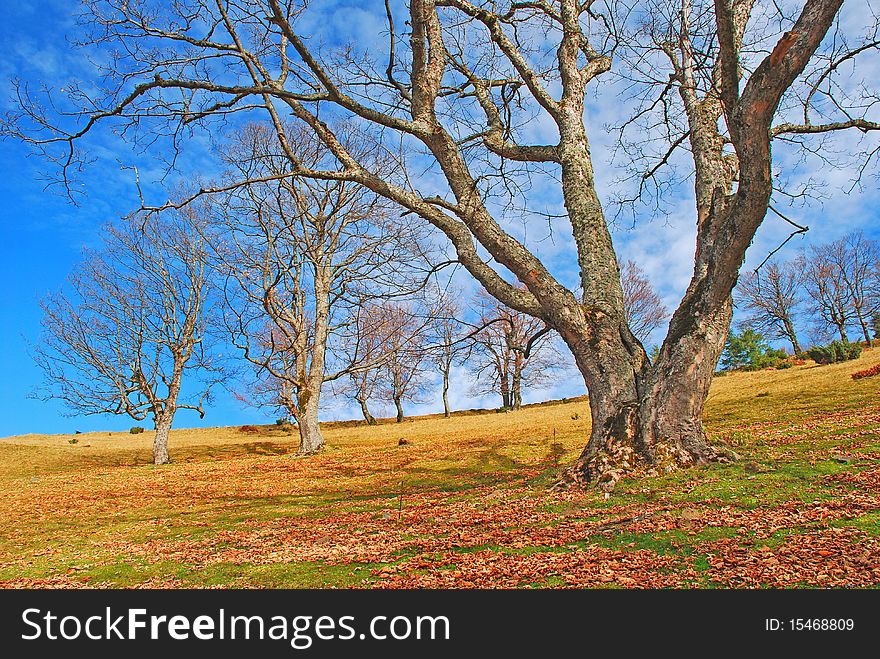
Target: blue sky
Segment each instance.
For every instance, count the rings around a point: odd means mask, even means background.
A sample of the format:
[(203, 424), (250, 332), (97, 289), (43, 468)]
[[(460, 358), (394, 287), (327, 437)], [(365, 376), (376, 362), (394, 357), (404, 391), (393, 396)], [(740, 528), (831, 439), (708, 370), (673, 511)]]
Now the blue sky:
[[(65, 418), (60, 404), (29, 399), (28, 395), (40, 381), (40, 373), (28, 355), (28, 342), (36, 341), (39, 331), (39, 298), (61, 286), (85, 245), (95, 244), (99, 227), (129, 212), (136, 201), (130, 173), (120, 169), (116, 156), (128, 162), (135, 157), (117, 144), (105, 142), (100, 161), (83, 180), (88, 194), (77, 207), (56, 193), (45, 191), (39, 174), (46, 167), (22, 145), (6, 140), (0, 142), (0, 251), (0, 437), (31, 432), (47, 433), (129, 428), (135, 422), (125, 417)], [(33, 81), (60, 81), (88, 73), (90, 66), (81, 53), (71, 50), (64, 39), (73, 26), (74, 0), (50, 0), (39, 3), (6, 3), (0, 30), (0, 90), (0, 106), (9, 108), (9, 79), (16, 76)], [(689, 279), (693, 262), (694, 220), (688, 183), (670, 199), (668, 215), (656, 218), (642, 214), (634, 224), (623, 222), (612, 230), (621, 258), (632, 258), (642, 265), (669, 307), (674, 308)], [(810, 163), (789, 168), (793, 177), (817, 176), (827, 182), (825, 201), (791, 209), (779, 202), (793, 217), (812, 228), (806, 238), (795, 241), (781, 254), (784, 258), (811, 241), (826, 242), (858, 227), (877, 238), (878, 193), (875, 178), (867, 178), (863, 190), (845, 194), (851, 173), (844, 169), (811, 169)], [(273, 413), (245, 408), (228, 394), (221, 391), (203, 422), (194, 414), (182, 412), (175, 423), (180, 427), (203, 425), (233, 425), (271, 420)], [(322, 8), (334, 19), (328, 23), (335, 31), (367, 41), (376, 38), (377, 24), (371, 19), (351, 21), (351, 6), (344, 13), (325, 1)], [(788, 235), (788, 226), (776, 218), (768, 218), (749, 252), (745, 267), (753, 267)], [(592, 139), (600, 189), (608, 196), (619, 172), (601, 161), (610, 144), (610, 137), (594, 129)], [(553, 241), (542, 241), (540, 250), (559, 272), (572, 270), (563, 227), (557, 227)], [(590, 119), (596, 127), (613, 120), (619, 104), (607, 88), (591, 100)], [(528, 401), (584, 393), (578, 377), (560, 377), (560, 385), (528, 394)], [(464, 385), (453, 390), (453, 405), (464, 408), (498, 404), (491, 398), (473, 399)], [(324, 417), (349, 416), (353, 412), (342, 405), (330, 405)], [(780, 149), (776, 162), (788, 166), (791, 157)], [(437, 411), (437, 401), (420, 406), (419, 411)], [(138, 164), (150, 173), (150, 163), (139, 156)]]

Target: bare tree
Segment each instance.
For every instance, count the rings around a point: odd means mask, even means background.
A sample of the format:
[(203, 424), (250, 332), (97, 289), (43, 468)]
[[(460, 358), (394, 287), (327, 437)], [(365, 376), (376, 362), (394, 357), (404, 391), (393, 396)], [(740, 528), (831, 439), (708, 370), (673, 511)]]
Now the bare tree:
[(742, 306), (749, 314), (742, 323), (771, 339), (784, 339), (790, 343), (795, 354), (802, 352), (795, 328), (795, 320), (803, 301), (804, 269), (798, 262), (785, 262), (769, 261), (758, 270), (749, 272), (740, 280), (736, 289)]
[(797, 262), (803, 269), (805, 289), (810, 300), (810, 311), (818, 318), (820, 325), (823, 329), (833, 328), (838, 334), (842, 342), (848, 343), (847, 327), (851, 324), (854, 316), (847, 288), (841, 272), (819, 251), (812, 248), (809, 256), (801, 254)]
[[(39, 397), (61, 399), (75, 414), (123, 414), (139, 421), (150, 417), (154, 425), (153, 460), (156, 465), (169, 463), (168, 438), (177, 410), (192, 409), (204, 416), (204, 404), (217, 377), (217, 365), (207, 349), (205, 316), (209, 299), (209, 272), (206, 245), (201, 235), (201, 220), (192, 209), (166, 217), (130, 217), (119, 227), (107, 226), (101, 251), (86, 251), (81, 265), (69, 276), (70, 292), (53, 295), (43, 301), (42, 339), (35, 349), (35, 358), (45, 375), (45, 386), (36, 393)], [(197, 395), (181, 398), (185, 373), (206, 376), (187, 380)]]
[(506, 307), (498, 303), (492, 304), (484, 293), (479, 295), (476, 302), (484, 308), (479, 323), (481, 329), (472, 335), (471, 368), (477, 380), (476, 391), (480, 393), (497, 392), (502, 400), (502, 407), (518, 410), (522, 405), (522, 391), (524, 387), (541, 385), (550, 381), (553, 373), (560, 365), (559, 355), (554, 346), (549, 326), (541, 320)]
[(426, 348), (428, 320), (411, 306), (398, 303), (385, 303), (380, 309), (385, 322), (383, 351), (385, 355), (383, 367), (384, 375), (380, 381), (382, 385), (380, 397), (394, 404), (396, 411), (396, 422), (401, 423), (405, 419), (403, 401), (416, 401), (422, 392), (426, 373), (426, 364), (429, 354)]
[(653, 288), (644, 271), (634, 262), (629, 260), (624, 262), (621, 268), (621, 282), (626, 320), (631, 330), (638, 340), (644, 344), (648, 339), (653, 331), (662, 325), (669, 315), (668, 310)]
[[(497, 3), (472, 0), (411, 0), (405, 22), (387, 3), (388, 42), (384, 52), (365, 52), (361, 46), (316, 50), (325, 21), (309, 19), (318, 6), (291, 0), (214, 1), (91, 0), (88, 21), (94, 28), (88, 43), (114, 49), (99, 97), (86, 86), (68, 86), (70, 106), (42, 104), (19, 85), (20, 113), (7, 121), (7, 132), (27, 140), (60, 163), (65, 184), (83, 161), (80, 142), (100, 124), (116, 122), (129, 138), (150, 140), (154, 150), (179, 147), (188, 131), (216, 126), (238, 112), (260, 112), (272, 122), (293, 176), (357, 182), (438, 228), (453, 244), (459, 261), (499, 302), (549, 324), (567, 343), (589, 390), (593, 426), (589, 442), (569, 475), (576, 480), (598, 480), (609, 490), (623, 472), (639, 463), (664, 469), (721, 459), (707, 443), (702, 424), (703, 408), (730, 323), (733, 291), (747, 248), (764, 219), (774, 191), (770, 140), (796, 144), (846, 129), (873, 131), (880, 126), (868, 117), (874, 104), (835, 96), (853, 63), (876, 50), (876, 39), (834, 39), (814, 58), (841, 7), (842, 0), (802, 0), (795, 9), (740, 0), (609, 3), (566, 1)], [(697, 235), (693, 276), (653, 364), (627, 323), (617, 260), (597, 187), (584, 110), (588, 84), (611, 70), (614, 62), (638, 94), (634, 117), (661, 116), (661, 139), (670, 145), (641, 178), (650, 182), (680, 145), (689, 145), (695, 186)], [(524, 185), (535, 178), (561, 194), (580, 276), (579, 293), (566, 286), (540, 257), (512, 233), (507, 211), (530, 217)], [(356, 125), (376, 139), (376, 150), (397, 151), (400, 167), (382, 173), (347, 148), (334, 129), (336, 119)], [(309, 128), (336, 158), (334, 166), (312, 167), (287, 146), (282, 111)], [(537, 124), (550, 124), (549, 139), (529, 140)], [(439, 176), (418, 176), (429, 168)]]
[(463, 310), (457, 299), (459, 291), (445, 291), (437, 300), (432, 311), (431, 344), (428, 348), (441, 375), (441, 394), (445, 417), (449, 418), (451, 413), (448, 395), (451, 374), (453, 367), (463, 364), (470, 352), (473, 343), (468, 336), (468, 328), (461, 318)]
[[(260, 125), (248, 125), (226, 153), (232, 182), (249, 181), (247, 185), (233, 185), (216, 209), (219, 217), (214, 240), (227, 277), (226, 325), (234, 343), (255, 367), (258, 382), (251, 388), (257, 399), (285, 410), (294, 418), (300, 435), (299, 454), (312, 454), (325, 445), (318, 420), (323, 383), (353, 376), (372, 367), (371, 347), (355, 341), (352, 355), (342, 350), (362, 308), (369, 300), (403, 292), (420, 255), (419, 236), (398, 222), (383, 198), (352, 182), (294, 176), (275, 133)], [(294, 151), (298, 160), (316, 167), (327, 155), (327, 149), (309, 133), (288, 128), (286, 147)]]
[(880, 251), (876, 241), (865, 238), (861, 231), (855, 231), (819, 249), (831, 267), (837, 272), (846, 289), (854, 318), (867, 344), (872, 345), (870, 326), (872, 317), (880, 308), (876, 279), (878, 264), (880, 264)]
[(877, 270), (880, 257), (876, 243), (867, 239), (859, 232), (854, 232), (838, 240), (825, 244), (811, 246), (809, 251), (800, 256), (796, 265), (803, 273), (806, 291), (811, 303), (811, 310), (819, 320), (820, 326), (835, 329), (842, 342), (848, 342), (847, 328), (853, 325), (857, 326), (867, 343), (871, 345), (870, 325), (872, 317), (880, 308), (877, 284)]
[(355, 329), (352, 338), (355, 345), (353, 352), (359, 355), (362, 366), (349, 374), (348, 381), (343, 380), (336, 388), (336, 393), (357, 403), (365, 420), (368, 425), (376, 425), (376, 420), (369, 408), (369, 402), (378, 398), (380, 384), (380, 374), (386, 357), (385, 353), (387, 324), (380, 305), (363, 305), (356, 316)]

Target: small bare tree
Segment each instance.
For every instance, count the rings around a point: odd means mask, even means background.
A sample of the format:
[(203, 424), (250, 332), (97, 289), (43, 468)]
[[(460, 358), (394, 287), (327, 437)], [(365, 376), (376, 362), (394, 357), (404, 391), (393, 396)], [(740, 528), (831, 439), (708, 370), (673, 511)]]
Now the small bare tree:
[(476, 301), (484, 308), (479, 323), (480, 329), (473, 336), (471, 367), (476, 380), (475, 391), (479, 393), (498, 392), (502, 401), (502, 407), (518, 410), (522, 405), (522, 391), (524, 387), (535, 386), (548, 382), (554, 370), (560, 366), (560, 357), (553, 344), (549, 327), (540, 320), (509, 308), (499, 303), (491, 303), (487, 295), (483, 292)]
[(795, 328), (795, 321), (803, 301), (804, 270), (797, 262), (784, 262), (770, 261), (757, 270), (748, 273), (740, 279), (736, 290), (740, 305), (749, 314), (741, 323), (771, 339), (784, 339), (790, 343), (795, 354), (802, 352)]
[(348, 382), (342, 381), (337, 388), (336, 393), (357, 403), (365, 420), (368, 425), (376, 425), (376, 420), (369, 408), (369, 401), (377, 399), (380, 386), (380, 372), (384, 362), (387, 337), (387, 323), (379, 305), (365, 305), (359, 309), (354, 326), (355, 330), (352, 336), (354, 346), (352, 353), (358, 356), (361, 367), (349, 373)]
[[(169, 463), (168, 436), (178, 409), (194, 409), (204, 416), (204, 405), (217, 374), (216, 358), (212, 360), (206, 346), (206, 315), (209, 296), (208, 250), (201, 233), (201, 220), (193, 209), (163, 217), (130, 217), (119, 227), (107, 226), (101, 251), (85, 251), (83, 263), (69, 276), (70, 291), (52, 295), (43, 301), (42, 337), (35, 349), (35, 358), (45, 375), (45, 385), (36, 394), (43, 399), (60, 398), (75, 414), (123, 414), (139, 421), (150, 417), (154, 424), (153, 461), (158, 465)], [(195, 396), (180, 400), (185, 373), (204, 373)]]
[(428, 348), (441, 375), (441, 394), (445, 417), (449, 418), (451, 414), (448, 394), (452, 369), (464, 363), (468, 356), (472, 347), (467, 325), (461, 319), (462, 309), (457, 299), (457, 291), (445, 291), (438, 299), (433, 309), (433, 318), (431, 330), (431, 344)]
[(669, 315), (669, 311), (653, 288), (643, 269), (633, 261), (627, 259), (621, 267), (621, 281), (626, 319), (634, 335), (643, 343), (647, 341), (653, 331), (662, 325)]
[(843, 342), (848, 342), (847, 328), (856, 325), (867, 343), (871, 345), (870, 325), (872, 317), (880, 308), (877, 283), (878, 262), (880, 257), (876, 243), (867, 239), (859, 232), (854, 232), (838, 240), (825, 244), (813, 246), (799, 257), (795, 266), (803, 272), (806, 291), (811, 303), (811, 310), (818, 319), (821, 328), (833, 328)]
[(840, 273), (824, 260), (809, 259), (803, 261), (804, 267), (805, 287), (811, 302), (810, 310), (818, 319), (821, 330), (834, 329), (842, 342), (848, 343), (847, 327), (851, 323), (853, 316), (846, 289), (845, 284), (839, 276)]
[[(326, 181), (296, 176), (273, 131), (253, 123), (240, 132), (225, 154), (230, 170), (229, 192), (217, 206), (218, 219), (213, 240), (227, 280), (226, 325), (233, 341), (256, 370), (258, 381), (252, 390), (262, 402), (281, 407), (296, 421), (300, 437), (299, 454), (312, 454), (325, 445), (318, 418), (323, 384), (370, 369), (372, 359), (366, 358), (359, 343), (354, 354), (346, 355), (340, 350), (362, 307), (371, 299), (403, 292), (421, 255), (419, 235), (397, 221), (386, 200), (351, 182), (334, 180)], [(295, 149), (299, 160), (318, 167), (328, 150), (307, 132), (290, 128), (286, 148)]]
[(386, 323), (385, 334), (382, 386), (380, 393), (381, 398), (394, 404), (396, 411), (396, 423), (402, 423), (405, 417), (403, 406), (404, 401), (416, 401), (424, 389), (426, 370), (426, 362), (429, 356), (426, 348), (428, 320), (410, 305), (398, 303), (385, 303), (380, 310)]

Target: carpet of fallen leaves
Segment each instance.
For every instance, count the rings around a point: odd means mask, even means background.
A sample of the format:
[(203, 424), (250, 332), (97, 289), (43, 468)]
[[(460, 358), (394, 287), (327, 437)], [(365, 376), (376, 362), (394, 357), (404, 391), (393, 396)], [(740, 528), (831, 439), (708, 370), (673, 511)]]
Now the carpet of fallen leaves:
[[(0, 503), (4, 534), (0, 546), (0, 587), (118, 587), (105, 567), (132, 565), (143, 575), (124, 585), (145, 588), (278, 585), (255, 579), (262, 567), (295, 574), (308, 564), (315, 578), (303, 585), (390, 588), (617, 587), (636, 588), (877, 587), (880, 583), (880, 546), (876, 532), (880, 502), (880, 408), (814, 415), (800, 422), (767, 422), (747, 427), (760, 444), (761, 465), (747, 461), (694, 470), (660, 481), (629, 481), (607, 498), (596, 490), (549, 491), (559, 451), (549, 444), (545, 455), (519, 461), (486, 461), (505, 446), (505, 440), (455, 439), (398, 446), (356, 445), (302, 460), (286, 455), (248, 455), (170, 465), (164, 468), (117, 466), (18, 478)], [(772, 496), (784, 465), (801, 461), (827, 468), (801, 478), (799, 496)], [(429, 469), (432, 460), (453, 455), (484, 458), (482, 470)], [(828, 439), (806, 454), (802, 446), (818, 436)], [(198, 578), (199, 574), (225, 575), (213, 582)]]

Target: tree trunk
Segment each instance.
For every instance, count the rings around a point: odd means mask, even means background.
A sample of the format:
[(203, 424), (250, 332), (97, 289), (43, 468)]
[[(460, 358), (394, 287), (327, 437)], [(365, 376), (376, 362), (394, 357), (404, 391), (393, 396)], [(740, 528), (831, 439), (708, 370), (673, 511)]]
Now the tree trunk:
[(300, 438), (300, 444), (296, 455), (310, 455), (318, 452), (324, 447), (325, 443), (320, 427), (319, 418), (319, 405), (320, 391), (314, 393), (301, 390), (298, 394), (298, 414), (297, 421)]
[(448, 400), (449, 378), (449, 369), (448, 367), (443, 370), (442, 397), (443, 404), (444, 410), (444, 417), (449, 418), (451, 414)]
[(396, 408), (397, 412), (396, 421), (398, 423), (402, 423), (404, 419), (404, 413), (402, 405), (402, 401), (400, 397), (394, 397), (394, 401)]
[(369, 411), (366, 399), (357, 398), (358, 403), (359, 402), (363, 416), (367, 424), (371, 426), (376, 425), (376, 421), (372, 414)]
[(863, 334), (867, 347), (872, 347), (872, 342), (870, 334), (867, 323), (863, 317), (861, 312), (858, 313), (858, 318)]
[(521, 386), (521, 373), (517, 370), (512, 376), (511, 399), (511, 407), (515, 410), (520, 410), (522, 405)]
[(849, 342), (844, 322), (837, 325), (839, 335), (841, 340), (844, 344), (848, 344)]
[(792, 345), (794, 354), (796, 355), (802, 352), (800, 345), (797, 338), (795, 330), (790, 318), (787, 315), (783, 320), (787, 336)]
[(639, 369), (638, 360), (614, 359), (612, 353), (626, 350), (638, 354), (636, 343), (629, 346), (624, 334), (609, 329), (603, 332), (599, 353), (607, 356), (597, 369), (596, 350), (572, 349), (589, 388), (592, 425), (590, 440), (575, 464), (565, 475), (565, 481), (592, 482), (607, 492), (613, 490), (618, 480), (627, 473), (640, 468), (650, 473), (661, 473), (696, 465), (725, 460), (726, 456), (708, 445), (702, 423), (702, 414), (716, 366), (726, 340), (732, 311), (730, 298), (713, 311), (707, 310), (698, 294), (680, 306), (670, 324), (669, 334), (655, 363), (650, 366), (645, 359)]
[[(298, 365), (300, 382), (297, 393), (298, 423), (300, 438), (300, 445), (296, 454), (302, 456), (315, 454), (324, 447), (325, 441), (320, 429), (319, 416), (319, 406), (324, 377), (325, 362), (329, 327), (330, 306), (329, 295), (330, 269), (326, 263), (315, 263), (313, 285), (315, 304), (312, 344), (308, 349), (310, 358), (306, 370), (305, 359)], [(301, 346), (301, 354), (305, 354), (305, 349)]]
[(502, 407), (506, 409), (511, 407), (511, 400), (509, 382), (506, 374), (501, 374), (499, 378), (500, 389), (500, 393), (502, 400)]
[(156, 432), (153, 444), (153, 464), (160, 465), (168, 464), (170, 460), (168, 449), (168, 440), (173, 420), (174, 413), (167, 411), (159, 415), (155, 425)]

